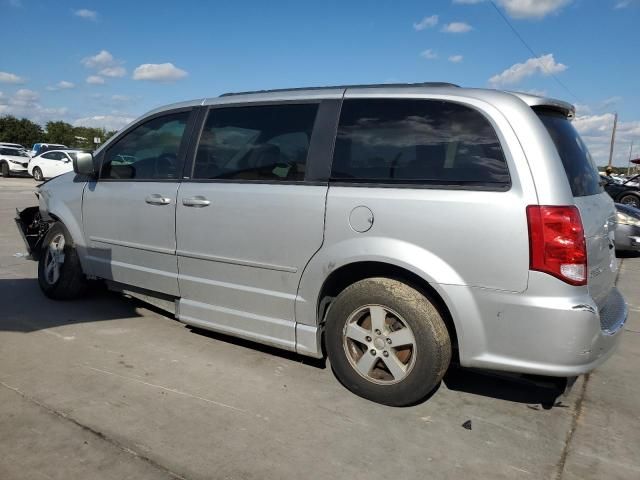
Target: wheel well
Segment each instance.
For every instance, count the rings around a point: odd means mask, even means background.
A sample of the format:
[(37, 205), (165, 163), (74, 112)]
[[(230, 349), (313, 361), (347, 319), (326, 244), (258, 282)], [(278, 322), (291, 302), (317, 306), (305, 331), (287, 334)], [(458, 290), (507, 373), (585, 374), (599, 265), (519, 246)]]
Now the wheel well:
[(627, 190), (619, 194), (617, 198), (620, 199), (624, 197), (625, 196), (631, 195), (633, 196), (640, 197), (640, 192), (635, 191), (631, 190)]
[(431, 285), (421, 277), (412, 272), (401, 267), (381, 262), (355, 262), (341, 267), (330, 274), (323, 284), (318, 300), (318, 315), (319, 323), (323, 323), (327, 312), (333, 299), (339, 295), (345, 288), (356, 282), (367, 278), (378, 277), (385, 277), (400, 281), (419, 291), (429, 299), (439, 311), (447, 328), (454, 350), (454, 355), (457, 362), (457, 333), (450, 312), (443, 299)]

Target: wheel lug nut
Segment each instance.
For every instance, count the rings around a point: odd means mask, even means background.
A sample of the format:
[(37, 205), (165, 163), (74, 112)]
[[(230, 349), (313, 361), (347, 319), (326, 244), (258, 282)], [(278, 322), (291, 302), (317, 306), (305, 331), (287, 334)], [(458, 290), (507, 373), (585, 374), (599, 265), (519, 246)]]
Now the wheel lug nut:
[(389, 338), (387, 338), (386, 341), (386, 343), (390, 345), (392, 344), (392, 340)]
[(384, 357), (388, 357), (389, 355), (389, 353), (385, 350), (384, 352), (383, 350), (383, 355)]
[(378, 329), (375, 330), (376, 335), (381, 335), (381, 331)]
[(367, 342), (371, 342), (372, 340), (373, 339), (369, 336), (366, 336), (366, 340)]
[(375, 349), (371, 349), (370, 351), (371, 355), (375, 356), (376, 355), (376, 351)]

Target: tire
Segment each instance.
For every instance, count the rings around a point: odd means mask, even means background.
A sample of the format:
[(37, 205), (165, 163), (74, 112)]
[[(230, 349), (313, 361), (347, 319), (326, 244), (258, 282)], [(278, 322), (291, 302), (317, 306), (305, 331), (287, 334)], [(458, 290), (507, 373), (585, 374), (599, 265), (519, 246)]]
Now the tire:
[(5, 178), (10, 176), (10, 170), (9, 165), (5, 162), (4, 161), (1, 165), (1, 173), (4, 178), (5, 176)]
[(334, 374), (343, 385), (357, 395), (375, 402), (391, 406), (406, 406), (415, 404), (425, 399), (440, 383), (450, 363), (452, 352), (449, 334), (440, 314), (427, 297), (406, 284), (387, 278), (369, 278), (352, 284), (340, 293), (331, 306), (327, 316), (325, 342), (328, 355)]
[(44, 178), (41, 170), (39, 167), (35, 167), (33, 170), (33, 177), (36, 181), (40, 181), (44, 180)]
[[(80, 297), (85, 293), (87, 286), (87, 280), (82, 270), (81, 266), (73, 240), (67, 230), (62, 223), (56, 222), (51, 226), (42, 243), (42, 250), (39, 257), (38, 272), (38, 280), (40, 288), (47, 297), (58, 300), (67, 300)], [(53, 260), (57, 267), (49, 266)]]
[(640, 208), (640, 198), (639, 196), (635, 194), (629, 193), (630, 194), (625, 194), (620, 197), (619, 199), (619, 203), (632, 206), (636, 208)]

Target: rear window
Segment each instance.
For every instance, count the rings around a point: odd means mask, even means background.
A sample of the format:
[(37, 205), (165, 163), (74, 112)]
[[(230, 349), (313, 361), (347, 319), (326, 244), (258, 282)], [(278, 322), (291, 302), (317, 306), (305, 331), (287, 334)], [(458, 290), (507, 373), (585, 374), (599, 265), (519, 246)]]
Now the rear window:
[(332, 179), (351, 182), (417, 184), (443, 186), (479, 186), (501, 190), (508, 188), (510, 181), (507, 165), (497, 134), (487, 119), (476, 110), (456, 103), (431, 100), (399, 99), (345, 100), (341, 113), (332, 169)]
[(586, 146), (570, 121), (561, 113), (545, 110), (538, 110), (537, 113), (552, 138), (560, 157), (574, 197), (594, 195), (602, 192), (603, 188), (600, 184), (600, 176), (589, 152)]

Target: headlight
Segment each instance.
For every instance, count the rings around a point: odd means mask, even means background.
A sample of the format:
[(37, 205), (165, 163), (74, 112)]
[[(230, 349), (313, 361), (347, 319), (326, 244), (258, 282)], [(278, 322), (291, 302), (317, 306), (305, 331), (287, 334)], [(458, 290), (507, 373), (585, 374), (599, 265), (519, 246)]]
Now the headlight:
[(618, 224), (628, 225), (635, 226), (640, 226), (640, 220), (633, 217), (624, 213), (618, 211), (616, 214), (616, 219)]
[(9, 162), (20, 165), (24, 162), (9, 159)]

